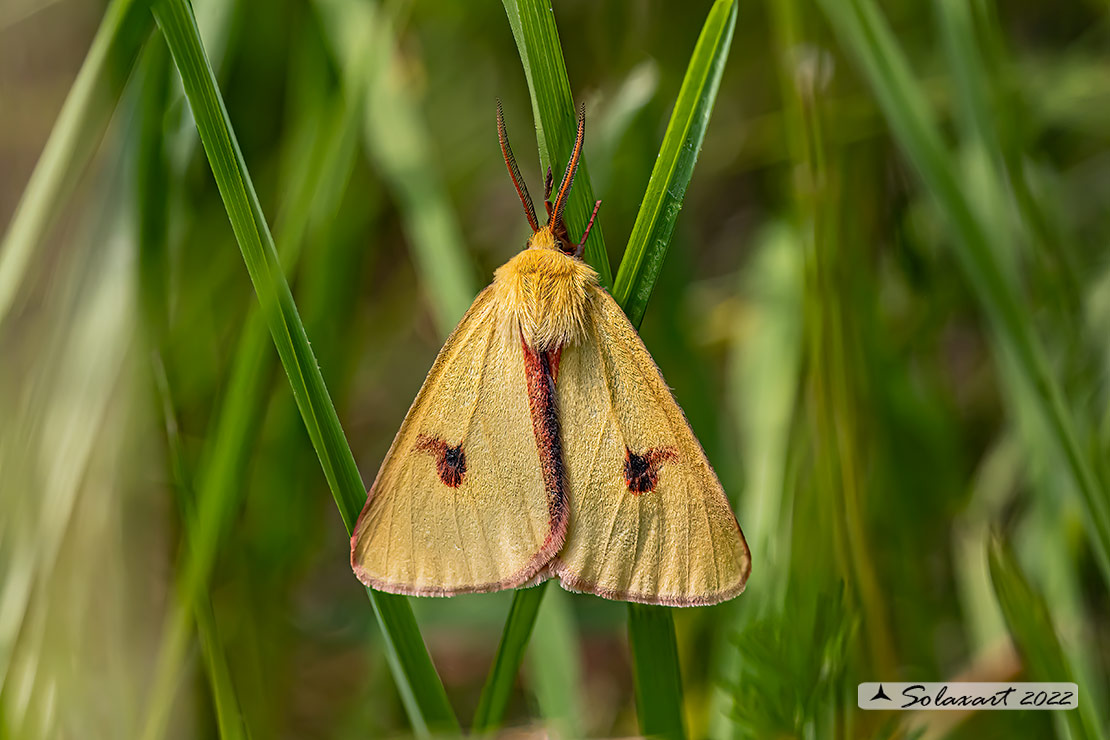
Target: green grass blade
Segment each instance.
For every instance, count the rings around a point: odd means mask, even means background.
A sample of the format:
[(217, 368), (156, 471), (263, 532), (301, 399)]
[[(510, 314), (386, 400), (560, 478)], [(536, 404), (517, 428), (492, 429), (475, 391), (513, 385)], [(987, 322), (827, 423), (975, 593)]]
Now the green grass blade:
[[(551, 166), (557, 179), (567, 162), (574, 143), (577, 111), (572, 97), (553, 12), (549, 2), (542, 0), (503, 0), (529, 87), (537, 133), (542, 171)], [(596, 202), (586, 162), (583, 156), (565, 212), (565, 220), (572, 237), (581, 235)], [(612, 275), (599, 216), (590, 232), (583, 257), (598, 273), (603, 287), (612, 287)], [(587, 121), (587, 141), (590, 128)]]
[[(988, 554), (990, 572), (996, 595), (1008, 628), (1023, 658), (1030, 681), (1075, 682), (1075, 674), (1066, 658), (1047, 603), (1028, 581), (1009, 547), (997, 537), (990, 544)], [(1106, 736), (1100, 727), (1095, 708), (1097, 700), (1090, 693), (1080, 697), (1079, 709), (1062, 713), (1073, 740), (1103, 740)], [(1081, 695), (1086, 687), (1080, 686)]]
[(682, 689), (672, 612), (666, 607), (629, 603), (629, 631), (637, 711), (641, 733), (647, 737), (685, 738), (682, 710)]
[(222, 643), (219, 638), (215, 616), (210, 599), (206, 595), (195, 604), (194, 616), (197, 621), (202, 653), (207, 670), (215, 710), (217, 726), (221, 740), (245, 740), (251, 737), (232, 679), (230, 669)]
[(527, 661), (527, 677), (538, 707), (546, 725), (556, 737), (579, 738), (586, 736), (581, 698), (584, 682), (579, 641), (570, 594), (557, 587), (548, 594), (536, 619), (535, 635), (529, 646)]
[(1001, 146), (991, 111), (992, 103), (992, 89), (982, 57), (974, 27), (972, 5), (956, 0), (934, 0), (935, 7), (945, 51), (949, 63), (951, 79), (955, 89), (955, 106), (964, 139), (978, 139), (998, 165), (1002, 163)]
[[(365, 489), (315, 359), (276, 254), (274, 245), (205, 52), (187, 0), (157, 0), (154, 6), (155, 17), (164, 34), (181, 78), (202, 142), (265, 317), (298, 406), (347, 530), (351, 532), (365, 498)], [(392, 669), (417, 733), (424, 734), (430, 728), (455, 729), (458, 725), (446, 697), (446, 693), (423, 644), (406, 599), (367, 590), (382, 628)]]
[(156, 349), (161, 349), (169, 324), (168, 233), (169, 198), (167, 186), (169, 167), (165, 144), (165, 129), (163, 122), (167, 102), (169, 98), (170, 64), (169, 54), (162, 39), (155, 34), (148, 44), (139, 68), (141, 73), (140, 124), (136, 158), (136, 212), (138, 243), (139, 298), (149, 341)]
[[(658, 276), (712, 110), (736, 20), (736, 6), (732, 0), (717, 0), (707, 17), (690, 62), (622, 262), (613, 294), (635, 326), (639, 326)], [(637, 710), (641, 731), (644, 735), (677, 738), (685, 737), (682, 712), (682, 685), (671, 612), (663, 607), (629, 604), (629, 635), (633, 658)]]
[(819, 1), (841, 43), (855, 56), (874, 93), (898, 144), (947, 218), (957, 238), (954, 244), (957, 259), (981, 304), (1000, 345), (1013, 356), (1016, 367), (1057, 443), (1084, 507), (1092, 544), (1105, 580), (1110, 581), (1110, 508), (1107, 493), (1079, 440), (1078, 427), (1034, 330), (1033, 319), (1000, 256), (1011, 246), (999, 242), (993, 231), (977, 217), (962, 190), (961, 183), (933, 120), (923, 90), (911, 73), (909, 65), (872, 0), (843, 3), (832, 0)]
[(490, 732), (500, 724), (505, 712), (512, 687), (534, 627), (539, 608), (548, 585), (547, 581), (534, 588), (517, 589), (496, 654), (477, 706), (471, 729), (474, 734)]
[(616, 277), (613, 294), (635, 325), (639, 326), (665, 258), (669, 244), (701, 146), (714, 104), (736, 24), (737, 8), (735, 0), (717, 0), (709, 12), (691, 58), (639, 211)]
[(43, 237), (62, 201), (71, 190), (77, 174), (87, 165), (105, 132), (122, 90), (127, 74), (117, 74), (119, 69), (130, 70), (138, 54), (142, 38), (148, 35), (149, 15), (132, 0), (113, 0), (107, 8), (84, 61), (68, 94), (50, 135), (17, 206), (0, 246), (0, 325), (4, 321), (16, 297), (35, 247)]

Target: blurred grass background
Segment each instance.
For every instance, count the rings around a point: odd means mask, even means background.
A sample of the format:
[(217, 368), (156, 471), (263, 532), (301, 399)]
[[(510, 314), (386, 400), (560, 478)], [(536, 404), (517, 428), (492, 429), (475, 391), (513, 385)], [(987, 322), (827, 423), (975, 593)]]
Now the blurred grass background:
[[(731, 496), (753, 551), (754, 571), (746, 594), (723, 606), (674, 613), (690, 737), (1106, 737), (1110, 667), (1108, 521), (1110, 237), (1110, 24), (1100, 3), (787, 1), (742, 4), (711, 123), (641, 331)], [(348, 540), (270, 340), (165, 44), (143, 2), (10, 0), (0, 12), (0, 285), (0, 737), (378, 737), (412, 733), (372, 613), (347, 564)], [(476, 290), (522, 245), (528, 231), (497, 150), (492, 101), (502, 98), (515, 150), (534, 193), (540, 181), (527, 85), (505, 10), (499, 3), (196, 0), (200, 31), (308, 335), (364, 479), (370, 480), (441, 342)], [(566, 2), (554, 7), (573, 95), (587, 106), (586, 156), (615, 273), (709, 3)], [(547, 588), (507, 723), (604, 738), (638, 732), (623, 605)], [(866, 715), (854, 709), (857, 681), (957, 679), (1079, 681), (1080, 712)], [(513, 597), (501, 594), (410, 602), (456, 714), (469, 725)]]

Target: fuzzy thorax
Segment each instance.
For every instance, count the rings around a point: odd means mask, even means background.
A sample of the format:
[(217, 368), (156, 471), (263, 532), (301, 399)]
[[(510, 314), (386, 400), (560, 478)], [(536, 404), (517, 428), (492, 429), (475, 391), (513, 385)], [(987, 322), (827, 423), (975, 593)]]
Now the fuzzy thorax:
[(583, 262), (558, 250), (550, 231), (544, 228), (534, 234), (527, 248), (497, 270), (494, 283), (500, 299), (510, 305), (510, 313), (518, 322), (525, 341), (536, 351), (551, 350), (573, 342), (585, 331), (592, 291), (598, 286), (597, 272)]

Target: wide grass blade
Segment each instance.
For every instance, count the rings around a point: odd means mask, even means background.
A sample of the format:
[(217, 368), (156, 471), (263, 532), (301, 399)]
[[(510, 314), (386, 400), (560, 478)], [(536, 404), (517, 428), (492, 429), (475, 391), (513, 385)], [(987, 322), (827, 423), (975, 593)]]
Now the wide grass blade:
[(639, 211), (616, 277), (612, 295), (622, 306), (634, 325), (639, 325), (665, 258), (669, 244), (702, 143), (716, 97), (736, 22), (737, 10), (735, 0), (717, 0), (709, 12), (691, 58)]
[[(996, 538), (990, 543), (988, 557), (991, 577), (999, 604), (1010, 632), (1023, 658), (1029, 680), (1040, 681), (1075, 682), (1075, 673), (1067, 661), (1046, 600), (1030, 584), (1009, 547), (1001, 540)], [(1061, 713), (1073, 740), (1103, 740), (1106, 736), (1101, 729), (1094, 707), (1098, 704), (1096, 698), (1089, 693), (1080, 697), (1079, 709)], [(1080, 685), (1081, 695), (1085, 687)]]
[(130, 69), (138, 55), (142, 40), (149, 34), (150, 19), (143, 6), (132, 0), (113, 0), (107, 8), (84, 61), (71, 88), (0, 245), (0, 325), (5, 320), (22, 283), (30, 258), (79, 174), (89, 162), (106, 130)]
[(685, 734), (682, 712), (682, 688), (673, 620), (670, 610), (666, 607), (629, 603), (629, 632), (637, 710), (641, 733), (648, 737), (683, 738)]
[[(156, 0), (154, 14), (164, 34), (181, 78), (202, 142), (265, 317), (303, 419), (348, 532), (352, 530), (365, 498), (365, 489), (309, 343), (280, 264), (275, 247), (203, 47), (192, 12), (186, 0)], [(440, 680), (424, 646), (407, 600), (399, 597), (367, 590), (384, 635), (390, 664), (417, 734), (426, 734), (430, 728), (454, 730), (458, 726)]]
[(819, 1), (842, 45), (855, 56), (874, 93), (898, 144), (947, 218), (957, 238), (953, 245), (958, 261), (981, 304), (1002, 350), (1007, 352), (1059, 448), (1084, 507), (1092, 545), (1105, 579), (1110, 583), (1110, 506), (1105, 488), (1080, 442), (1079, 429), (1035, 331), (1033, 318), (1001, 256), (1011, 247), (999, 241), (999, 234), (978, 216), (962, 190), (960, 178), (944, 145), (920, 84), (914, 79), (906, 59), (872, 0)]
[[(549, 3), (542, 0), (502, 0), (515, 39), (529, 88), (538, 140), (541, 169), (551, 167), (557, 178), (567, 162), (574, 143), (577, 112), (572, 97), (553, 11)], [(565, 212), (565, 220), (572, 238), (581, 235), (596, 202), (586, 161), (583, 156)], [(612, 287), (612, 275), (604, 240), (600, 219), (592, 227), (585, 247), (584, 258), (598, 273), (602, 286)], [(587, 140), (590, 128), (587, 121)]]

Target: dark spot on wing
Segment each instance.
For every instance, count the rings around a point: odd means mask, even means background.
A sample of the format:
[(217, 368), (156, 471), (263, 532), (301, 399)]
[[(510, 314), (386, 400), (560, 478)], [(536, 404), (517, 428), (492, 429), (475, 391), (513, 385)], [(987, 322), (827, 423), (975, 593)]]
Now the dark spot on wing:
[(466, 456), (461, 444), (454, 446), (450, 446), (441, 439), (420, 435), (416, 446), (416, 450), (429, 452), (436, 460), (436, 467), (440, 480), (449, 487), (455, 488), (460, 485), (466, 472)]
[(626, 447), (626, 459), (624, 465), (624, 474), (628, 490), (635, 495), (653, 491), (657, 485), (660, 468), (663, 462), (675, 457), (675, 452), (670, 448), (649, 448), (642, 454), (635, 453)]

